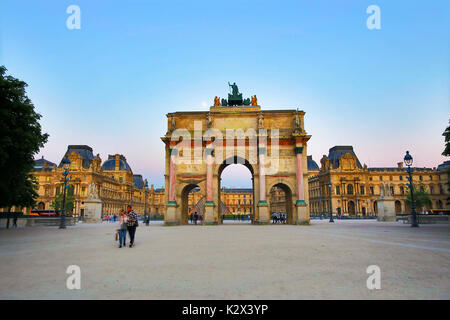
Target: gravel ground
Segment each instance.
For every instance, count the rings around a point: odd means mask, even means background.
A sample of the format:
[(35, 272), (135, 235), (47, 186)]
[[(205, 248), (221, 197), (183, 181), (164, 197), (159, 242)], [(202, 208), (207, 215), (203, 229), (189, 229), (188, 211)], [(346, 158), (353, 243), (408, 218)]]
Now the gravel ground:
[[(0, 229), (0, 299), (377, 299), (450, 299), (450, 225), (423, 225), (415, 230), (402, 223), (382, 223), (374, 221), (337, 221), (333, 225), (324, 220), (315, 220), (311, 226), (229, 224), (218, 226), (190, 226), (168, 227), (156, 223), (148, 227), (141, 224), (137, 231), (135, 248), (118, 248), (114, 239), (114, 224), (82, 224), (62, 230), (55, 227)], [(81, 269), (81, 290), (66, 289), (66, 270), (69, 265), (78, 265)], [(370, 265), (378, 265), (381, 270), (381, 290), (369, 290), (366, 286), (367, 275), (366, 268)]]

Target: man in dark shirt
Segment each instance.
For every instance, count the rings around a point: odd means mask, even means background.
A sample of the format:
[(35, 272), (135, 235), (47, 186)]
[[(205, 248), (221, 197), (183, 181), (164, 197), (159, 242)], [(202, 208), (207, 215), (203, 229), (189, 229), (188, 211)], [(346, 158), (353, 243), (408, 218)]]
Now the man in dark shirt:
[(134, 240), (135, 236), (136, 228), (138, 224), (137, 220), (138, 218), (136, 213), (132, 210), (132, 206), (128, 204), (127, 209), (127, 216), (128, 220), (127, 223), (127, 227), (130, 237), (130, 244), (129, 246), (130, 248), (134, 246)]

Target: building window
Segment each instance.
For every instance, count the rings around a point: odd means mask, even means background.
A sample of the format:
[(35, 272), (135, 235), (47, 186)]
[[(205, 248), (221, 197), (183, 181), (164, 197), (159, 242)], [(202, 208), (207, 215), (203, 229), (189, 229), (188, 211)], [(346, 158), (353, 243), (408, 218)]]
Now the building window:
[(404, 180), (403, 179), (403, 176), (400, 176), (400, 181)]
[(373, 188), (371, 185), (370, 190), (371, 195), (374, 195), (374, 186)]
[(430, 180), (433, 180), (433, 178), (431, 174), (429, 177)]
[(392, 195), (394, 195), (394, 187), (391, 186), (390, 189)]
[(348, 184), (347, 189), (347, 193), (349, 194), (353, 194), (353, 185), (352, 184)]
[(402, 186), (400, 186), (400, 192), (403, 196), (404, 194), (404, 187)]
[(383, 176), (378, 177), (380, 178), (380, 181), (383, 181)]
[(360, 186), (360, 194), (363, 195), (365, 194), (365, 190), (364, 186)]
[(434, 187), (432, 186), (430, 186), (430, 194), (433, 194), (434, 192)]
[(339, 195), (340, 195), (340, 188), (338, 185), (336, 188), (336, 194)]
[(374, 179), (371, 177), (369, 177), (369, 181), (372, 181)]
[(424, 186), (420, 186), (420, 191), (423, 192), (424, 192)]
[(421, 176), (419, 176), (419, 180), (422, 181), (423, 181), (423, 177)]

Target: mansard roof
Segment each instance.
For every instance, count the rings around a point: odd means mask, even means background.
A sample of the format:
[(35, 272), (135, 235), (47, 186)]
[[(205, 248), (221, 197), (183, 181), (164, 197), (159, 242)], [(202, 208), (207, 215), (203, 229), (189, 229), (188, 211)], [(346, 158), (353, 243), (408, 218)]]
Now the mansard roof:
[(313, 160), (311, 155), (310, 155), (308, 156), (307, 157), (307, 167), (309, 171), (319, 171), (320, 169), (317, 163)]
[[(108, 160), (105, 161), (102, 166), (102, 170), (110, 171), (114, 171), (115, 169), (115, 155), (108, 155)], [(119, 170), (122, 171), (126, 171), (131, 170), (131, 168), (127, 162), (125, 157), (123, 155), (119, 155)]]
[(138, 174), (134, 174), (136, 175), (133, 175), (133, 182), (135, 187), (139, 189), (143, 189), (145, 184), (144, 179), (143, 181), (142, 175)]
[(83, 168), (88, 169), (92, 161), (95, 157), (94, 157), (92, 148), (86, 145), (69, 145), (67, 150), (60, 163), (58, 167), (61, 168), (62, 166), (62, 160), (71, 153), (74, 152), (81, 156), (83, 159), (82, 164)]
[(353, 149), (353, 146), (335, 146), (331, 148), (330, 147), (328, 157), (332, 166), (333, 169), (339, 168), (340, 164), (340, 159), (344, 154), (349, 153), (354, 156), (355, 156), (357, 163), (358, 168), (362, 168), (361, 164)]
[(438, 171), (442, 170), (446, 170), (450, 169), (450, 160), (443, 162), (442, 164), (438, 165), (437, 169)]
[(42, 156), (42, 158), (34, 161), (34, 170), (37, 171), (51, 171), (54, 164), (54, 163), (47, 160)]

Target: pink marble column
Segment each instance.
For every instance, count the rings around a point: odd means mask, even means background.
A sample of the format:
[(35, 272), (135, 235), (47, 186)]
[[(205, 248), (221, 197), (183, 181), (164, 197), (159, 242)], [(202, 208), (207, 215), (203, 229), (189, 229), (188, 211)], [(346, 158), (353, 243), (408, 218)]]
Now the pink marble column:
[(303, 181), (304, 181), (303, 177), (302, 162), (302, 155), (301, 153), (297, 153), (296, 158), (297, 156), (297, 184), (298, 196), (298, 200), (304, 200), (304, 186)]
[(212, 148), (208, 148), (207, 150), (206, 165), (206, 201), (208, 202), (212, 202), (213, 200), (212, 190), (213, 178), (213, 169), (212, 167), (213, 163)]
[(266, 201), (266, 192), (265, 173), (265, 155), (262, 153), (260, 153), (259, 156), (259, 176), (260, 196), (260, 201)]
[(297, 205), (303, 206), (307, 204), (306, 203), (304, 199), (304, 181), (303, 174), (302, 161), (302, 157), (303, 147), (295, 147), (296, 159), (297, 160), (296, 167), (297, 193)]
[(176, 172), (175, 161), (177, 150), (175, 149), (171, 149), (170, 159), (169, 174), (169, 188), (168, 201), (171, 202), (171, 201), (175, 201), (175, 178)]

